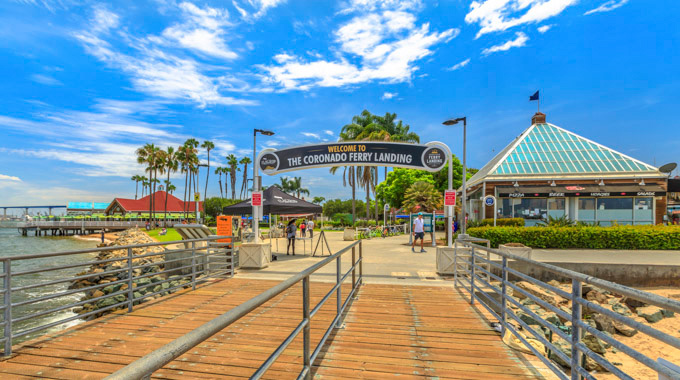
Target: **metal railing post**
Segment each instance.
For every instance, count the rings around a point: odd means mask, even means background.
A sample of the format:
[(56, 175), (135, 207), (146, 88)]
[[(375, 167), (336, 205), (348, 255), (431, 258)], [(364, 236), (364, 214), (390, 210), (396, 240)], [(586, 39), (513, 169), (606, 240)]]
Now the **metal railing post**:
[(470, 287), (470, 294), (471, 299), (470, 301), (471, 305), (474, 305), (474, 288), (475, 266), (475, 250), (474, 246), (471, 246), (471, 265), (470, 270), (471, 268)]
[(356, 264), (355, 247), (352, 247), (352, 289), (354, 290), (356, 287), (356, 283), (355, 268)]
[(133, 256), (133, 252), (132, 248), (128, 248), (128, 253), (127, 251), (128, 258), (127, 263), (128, 261), (128, 312), (132, 312), (133, 310), (134, 291), (133, 290), (133, 262), (132, 258)]
[(582, 315), (581, 310), (581, 304), (576, 300), (581, 297), (582, 289), (582, 285), (580, 281), (576, 279), (572, 279), (572, 292), (571, 296), (572, 306), (572, 318), (571, 322), (572, 324), (571, 347), (571, 380), (579, 380), (581, 377), (578, 370), (580, 365), (579, 358), (579, 351), (576, 346), (581, 342), (581, 330), (578, 324), (581, 320)]
[(4, 356), (9, 356), (12, 352), (12, 325), (11, 292), (11, 260), (5, 259), (3, 262), (4, 276), (3, 280), (5, 293), (4, 294), (4, 335), (5, 341), (4, 352)]
[(310, 283), (309, 276), (303, 277), (303, 319), (307, 322), (303, 330), (303, 354), (304, 366), (307, 371), (306, 372), (305, 379), (311, 379), (311, 337), (310, 304)]
[(363, 282), (363, 261), (362, 248), (362, 244), (363, 243), (359, 242), (359, 261), (360, 259), (359, 266), (359, 270), (360, 284), (364, 283)]
[(458, 274), (457, 255), (457, 245), (454, 241), (453, 253), (454, 251), (454, 287), (458, 288), (457, 287), (458, 283)]
[(195, 242), (192, 242), (191, 262), (192, 264), (192, 275), (191, 273), (192, 281), (192, 290), (196, 290), (196, 266), (195, 257), (196, 251), (195, 246)]
[(505, 334), (506, 326), (506, 319), (507, 293), (507, 289), (506, 285), (508, 276), (507, 275), (507, 258), (503, 256), (502, 263), (502, 273), (501, 280), (502, 278), (501, 307), (501, 334), (502, 338)]
[(336, 329), (341, 327), (340, 317), (342, 304), (341, 293), (341, 286), (340, 282), (341, 276), (341, 255), (336, 260), (336, 273), (337, 295), (337, 309), (336, 314), (337, 318)]

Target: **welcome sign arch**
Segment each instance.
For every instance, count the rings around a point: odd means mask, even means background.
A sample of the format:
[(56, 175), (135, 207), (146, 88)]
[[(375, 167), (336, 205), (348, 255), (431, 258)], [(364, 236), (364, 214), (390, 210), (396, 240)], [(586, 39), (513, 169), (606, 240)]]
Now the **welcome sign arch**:
[(258, 156), (256, 165), (261, 172), (270, 175), (305, 169), (342, 166), (381, 166), (396, 167), (425, 170), (435, 172), (443, 168), (451, 154), (448, 146), (440, 142), (430, 142), (426, 144), (415, 144), (391, 142), (357, 141), (350, 141), (298, 146), (279, 150), (270, 148), (262, 151)]

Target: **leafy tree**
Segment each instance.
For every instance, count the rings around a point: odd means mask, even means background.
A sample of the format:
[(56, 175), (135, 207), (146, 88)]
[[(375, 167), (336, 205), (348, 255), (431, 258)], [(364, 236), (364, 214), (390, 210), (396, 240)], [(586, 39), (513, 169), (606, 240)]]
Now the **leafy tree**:
[(442, 206), (443, 194), (431, 183), (422, 181), (418, 181), (409, 187), (405, 193), (403, 207), (413, 212), (414, 211), (419, 210), (427, 212), (432, 212)]
[(404, 200), (405, 190), (418, 181), (427, 182), (432, 184), (436, 184), (433, 174), (429, 172), (415, 169), (395, 168), (393, 171), (388, 173), (387, 179), (377, 186), (377, 197), (394, 208), (401, 208)]
[(312, 201), (312, 203), (316, 204), (320, 204), (324, 202), (325, 201), (325, 197), (319, 196), (315, 196)]
[[(351, 200), (331, 199), (333, 200), (327, 200), (323, 205), (323, 214), (328, 217), (332, 217), (336, 214), (351, 214), (353, 205), (353, 201)], [(357, 209), (360, 217), (364, 216), (363, 209), (364, 203), (360, 200), (356, 200), (355, 205), (359, 207)]]
[(224, 207), (240, 202), (242, 200), (230, 199), (226, 199), (219, 197), (211, 197), (207, 198), (204, 204), (204, 210), (207, 215), (213, 218), (219, 215), (221, 215)]

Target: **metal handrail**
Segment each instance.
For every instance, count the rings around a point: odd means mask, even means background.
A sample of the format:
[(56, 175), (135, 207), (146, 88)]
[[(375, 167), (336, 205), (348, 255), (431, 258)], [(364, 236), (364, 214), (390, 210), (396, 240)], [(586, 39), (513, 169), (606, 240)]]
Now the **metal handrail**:
[[(582, 297), (582, 284), (584, 283), (675, 312), (680, 312), (680, 302), (674, 300), (552, 265), (539, 262), (474, 243), (489, 241), (477, 239), (458, 239), (454, 248), (454, 283), (457, 288), (461, 287), (470, 294), (470, 303), (477, 301), (500, 322), (502, 337), (508, 330), (512, 333), (561, 379), (595, 378), (582, 366), (587, 356), (623, 380), (633, 378), (615, 366), (604, 357), (587, 348), (582, 342), (582, 336), (587, 332), (610, 344), (640, 363), (672, 379), (680, 379), (679, 373), (583, 322), (581, 308), (586, 307), (633, 328), (673, 347), (680, 349), (680, 339), (638, 322), (630, 318), (604, 308), (587, 300)], [(508, 260), (519, 261), (572, 280), (572, 291), (569, 293), (509, 267)], [(570, 315), (508, 281), (508, 275), (515, 276), (572, 301), (572, 307)], [(572, 328), (570, 336), (523, 305), (507, 294), (508, 287), (521, 293), (543, 308), (553, 312), (571, 322)], [(507, 306), (508, 302), (538, 322), (544, 327), (569, 343), (571, 347), (571, 359), (552, 344), (552, 338), (549, 342), (541, 330), (537, 331), (522, 320)], [(508, 321), (509, 317), (561, 359), (571, 365), (571, 376), (525, 340)], [(479, 260), (492, 264), (488, 257), (490, 253), (501, 257), (501, 265), (493, 263), (493, 267), (501, 272), (500, 276), (494, 275), (479, 265)], [(484, 290), (491, 289), (502, 297), (500, 302), (490, 297)], [(461, 255), (458, 251), (457, 245), (469, 248), (470, 252)], [(492, 285), (490, 278), (500, 281), (500, 287)], [(486, 252), (487, 259), (478, 256), (480, 251)], [(486, 280), (476, 272), (480, 271), (487, 275)], [(500, 310), (500, 315), (493, 310), (492, 304)]]
[[(134, 306), (154, 296), (169, 294), (182, 288), (190, 288), (195, 291), (197, 285), (212, 277), (227, 275), (233, 276), (234, 264), (234, 248), (217, 241), (224, 239), (233, 239), (233, 236), (211, 236), (206, 238), (119, 246), (112, 246), (81, 250), (12, 256), (0, 258), (4, 268), (0, 276), (3, 286), (1, 293), (4, 302), (0, 307), (4, 316), (3, 320), (0, 324), (4, 331), (1, 340), (4, 346), (3, 356), (11, 355), (13, 339), (22, 337), (76, 320), (98, 315), (110, 310), (127, 306), (128, 312), (132, 311)], [(60, 266), (50, 266), (41, 270), (39, 267), (14, 273), (12, 264), (20, 261), (105, 252), (115, 250), (127, 251), (127, 255), (122, 257), (88, 261)], [(12, 286), (13, 280), (20, 276), (62, 269), (71, 269), (86, 266), (101, 266), (115, 262), (120, 268), (19, 286)], [(28, 305), (76, 294), (88, 294), (112, 285), (127, 285), (127, 289), (122, 289), (96, 297), (84, 299), (26, 315), (13, 317), (13, 312)], [(55, 292), (37, 297), (31, 297), (24, 300), (12, 302), (12, 296), (27, 291), (106, 275), (119, 277), (116, 281), (95, 284), (81, 288)], [(31, 327), (20, 331), (16, 328), (18, 323), (88, 304), (92, 304), (110, 298), (114, 303), (77, 315)], [(185, 249), (174, 249), (137, 255), (133, 255), (133, 250), (176, 244), (185, 244)], [(187, 253), (186, 257), (166, 259), (148, 263), (140, 260), (177, 253)], [(139, 286), (134, 287), (137, 280), (156, 277), (147, 285), (137, 281)], [(210, 257), (222, 256), (226, 261), (220, 262), (211, 261)], [(145, 268), (156, 266), (156, 270), (144, 272)], [(122, 295), (125, 297), (122, 301), (114, 299)], [(153, 291), (157, 285), (161, 285), (161, 290)], [(180, 274), (168, 277), (169, 272)], [(178, 285), (168, 284), (173, 281), (178, 281)], [(176, 264), (171, 269), (167, 266), (172, 263)]]
[[(285, 340), (276, 349), (251, 377), (251, 379), (259, 379), (301, 331), (303, 335), (303, 367), (297, 379), (311, 379), (311, 367), (320, 351), (333, 329), (339, 327), (345, 309), (362, 283), (363, 275), (363, 266), (362, 243), (359, 239), (332, 255), (282, 282), (169, 343), (150, 353), (106, 377), (107, 380), (121, 380), (149, 378), (151, 374), (212, 336), (298, 283), (302, 282), (303, 298), (303, 311), (302, 320)], [(310, 276), (334, 260), (336, 261), (336, 284), (328, 294), (337, 293), (337, 306), (336, 315), (326, 332), (312, 353), (311, 348), (311, 337), (310, 322), (312, 315), (310, 307)], [(352, 267), (341, 278), (341, 256), (352, 250)], [(341, 288), (342, 281), (351, 273), (352, 275), (352, 289), (347, 296), (346, 300), (342, 303)], [(331, 297), (327, 295), (318, 303), (322, 305)], [(356, 245), (359, 245), (359, 259), (356, 259)], [(358, 267), (359, 277), (355, 276)], [(318, 305), (313, 310), (318, 310)]]

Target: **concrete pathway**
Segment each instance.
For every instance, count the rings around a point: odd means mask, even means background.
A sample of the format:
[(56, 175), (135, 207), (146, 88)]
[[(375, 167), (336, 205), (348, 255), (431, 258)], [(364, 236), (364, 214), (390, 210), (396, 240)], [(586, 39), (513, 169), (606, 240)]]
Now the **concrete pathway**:
[[(364, 278), (366, 283), (439, 286), (452, 286), (451, 278), (439, 276), (436, 272), (436, 247), (425, 246), (426, 253), (412, 253), (406, 235), (392, 237), (368, 239), (363, 240)], [(532, 259), (543, 262), (556, 263), (588, 263), (650, 265), (680, 265), (680, 251), (624, 250), (581, 250), (533, 249)], [(271, 263), (270, 267), (260, 270), (239, 269), (236, 277), (283, 280), (323, 259), (323, 257), (312, 257), (311, 253), (318, 240), (318, 232), (312, 241), (306, 240), (306, 256), (303, 252), (303, 241), (296, 241), (296, 256), (286, 256), (286, 239), (272, 239), (272, 251), (276, 253), (278, 260)], [(331, 249), (335, 253), (353, 242), (342, 240), (342, 232), (325, 232)], [(331, 282), (335, 281), (336, 266), (334, 262), (321, 269), (313, 278), (314, 280)], [(342, 267), (344, 273), (351, 265), (351, 252), (343, 256)], [(322, 251), (319, 247), (317, 255)]]

